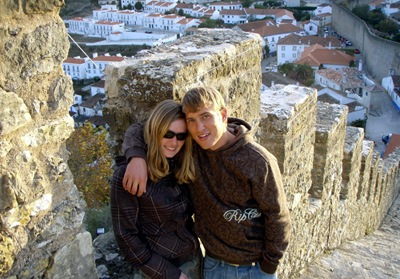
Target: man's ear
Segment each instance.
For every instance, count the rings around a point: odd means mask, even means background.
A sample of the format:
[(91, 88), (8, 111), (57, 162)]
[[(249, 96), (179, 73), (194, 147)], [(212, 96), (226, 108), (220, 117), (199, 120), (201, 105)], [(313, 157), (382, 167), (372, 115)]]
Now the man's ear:
[(228, 117), (228, 112), (226, 108), (222, 108), (220, 111), (222, 118), (223, 122), (226, 122)]

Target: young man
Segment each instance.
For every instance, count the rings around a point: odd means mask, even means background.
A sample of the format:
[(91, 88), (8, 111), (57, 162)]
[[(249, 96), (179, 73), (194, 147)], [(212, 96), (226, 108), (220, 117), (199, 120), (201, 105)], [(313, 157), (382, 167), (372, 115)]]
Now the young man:
[[(241, 119), (228, 118), (228, 112), (221, 94), (212, 87), (199, 87), (188, 91), (183, 98), (182, 105), (185, 113), (188, 130), (195, 142), (193, 149), (196, 177), (190, 188), (195, 210), (195, 224), (196, 232), (203, 244), (206, 252), (203, 271), (205, 279), (236, 278), (277, 278), (276, 272), (279, 262), (288, 245), (291, 225), (280, 173), (276, 158), (261, 146), (254, 142), (250, 133), (251, 126)], [(124, 180), (124, 188), (134, 194), (141, 195), (145, 189), (141, 186), (145, 181), (146, 167), (144, 159), (135, 158), (130, 161)], [(127, 158), (138, 157), (144, 158), (144, 148), (141, 131), (129, 128), (124, 139), (123, 147)]]

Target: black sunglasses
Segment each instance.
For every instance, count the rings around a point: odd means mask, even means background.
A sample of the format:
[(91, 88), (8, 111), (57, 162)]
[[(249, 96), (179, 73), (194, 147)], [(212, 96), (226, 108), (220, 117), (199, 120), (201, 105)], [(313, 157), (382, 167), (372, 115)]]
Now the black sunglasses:
[(169, 130), (168, 130), (164, 136), (164, 138), (169, 139), (171, 139), (175, 137), (176, 135), (177, 140), (181, 141), (185, 140), (186, 136), (187, 138), (188, 133), (175, 133)]

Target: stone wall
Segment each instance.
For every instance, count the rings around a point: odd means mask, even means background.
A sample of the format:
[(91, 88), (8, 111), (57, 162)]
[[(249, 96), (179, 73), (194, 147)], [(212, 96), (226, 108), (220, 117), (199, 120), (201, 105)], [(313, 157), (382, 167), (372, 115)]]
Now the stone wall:
[(351, 11), (333, 2), (332, 3), (332, 26), (339, 34), (351, 40), (353, 44), (356, 48), (360, 49), (362, 58), (363, 68), (376, 80), (380, 83), (382, 78), (389, 75), (389, 69), (395, 70), (395, 74), (400, 74), (400, 43), (381, 38), (373, 34), (364, 21), (355, 16)]
[(200, 85), (214, 85), (226, 96), (231, 115), (243, 118), (255, 125), (256, 139), (277, 157), (282, 174), (293, 224), (291, 243), (279, 269), (280, 278), (296, 278), (307, 265), (327, 250), (336, 248), (343, 242), (360, 237), (376, 229), (400, 190), (399, 171), (400, 149), (383, 162), (374, 148), (373, 142), (364, 139), (364, 130), (346, 126), (348, 107), (317, 102), (317, 93), (315, 89), (291, 85), (287, 86), (275, 85), (266, 93), (260, 94), (261, 76), (260, 62), (261, 54), (261, 41), (258, 35), (229, 30), (204, 30), (195, 35), (182, 38), (175, 43), (143, 52), (123, 64), (108, 66), (106, 82), (107, 101), (104, 113), (111, 128), (110, 137), (115, 154), (119, 153), (124, 130), (133, 122), (145, 119), (149, 112), (159, 101), (169, 98), (179, 100), (187, 89)]
[(85, 204), (73, 181), (73, 178), (67, 164), (68, 156), (65, 145), (66, 140), (74, 129), (73, 121), (69, 114), (69, 108), (73, 100), (72, 80), (62, 72), (61, 62), (67, 57), (69, 45), (64, 24), (57, 14), (63, 4), (63, 0), (49, 1), (26, 1), (2, 0), (0, 12), (0, 206), (0, 278), (97, 278), (90, 235), (83, 227), (83, 221)]

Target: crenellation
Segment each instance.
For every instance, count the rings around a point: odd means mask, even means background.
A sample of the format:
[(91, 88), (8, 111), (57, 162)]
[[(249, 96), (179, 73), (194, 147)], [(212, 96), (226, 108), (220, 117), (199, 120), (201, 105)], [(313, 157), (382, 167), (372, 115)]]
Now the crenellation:
[(345, 199), (349, 199), (353, 203), (356, 199), (360, 199), (362, 194), (358, 187), (359, 184), (362, 152), (364, 133), (363, 129), (354, 127), (346, 127), (346, 138), (344, 148), (343, 168), (342, 177), (342, 181), (343, 185), (341, 191), (341, 198)]

